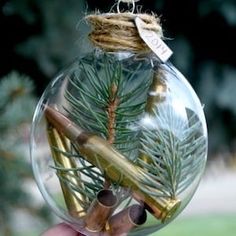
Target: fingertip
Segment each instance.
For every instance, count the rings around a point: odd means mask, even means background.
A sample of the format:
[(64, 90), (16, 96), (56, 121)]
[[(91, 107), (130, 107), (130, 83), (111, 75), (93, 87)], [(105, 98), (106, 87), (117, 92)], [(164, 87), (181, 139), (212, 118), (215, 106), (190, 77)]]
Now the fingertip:
[(61, 223), (49, 229), (45, 232), (42, 234), (40, 235), (43, 236), (81, 236), (81, 234), (76, 231), (69, 226), (70, 225), (63, 223)]

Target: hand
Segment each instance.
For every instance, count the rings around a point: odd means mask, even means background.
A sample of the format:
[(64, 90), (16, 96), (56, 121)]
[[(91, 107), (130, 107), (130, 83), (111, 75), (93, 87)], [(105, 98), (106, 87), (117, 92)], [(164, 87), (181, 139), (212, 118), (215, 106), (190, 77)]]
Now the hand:
[(51, 228), (42, 234), (41, 236), (82, 236), (82, 235), (74, 230), (68, 225), (64, 223), (62, 223), (57, 225), (52, 228)]

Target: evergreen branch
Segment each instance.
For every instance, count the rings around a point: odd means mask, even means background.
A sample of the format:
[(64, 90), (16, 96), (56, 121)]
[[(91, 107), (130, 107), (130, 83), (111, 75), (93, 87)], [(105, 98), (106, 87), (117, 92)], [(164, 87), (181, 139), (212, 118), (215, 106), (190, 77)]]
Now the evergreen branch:
[(198, 175), (205, 162), (204, 156), (206, 149), (206, 139), (203, 135), (203, 129), (200, 121), (196, 114), (192, 112), (191, 116), (186, 121), (186, 118), (175, 115), (175, 112), (169, 103), (160, 105), (153, 110), (156, 121), (156, 127), (153, 131), (142, 126), (143, 134), (141, 141), (142, 145), (141, 152), (142, 153), (150, 158), (150, 164), (142, 160), (137, 160), (140, 166), (147, 169), (148, 173), (151, 178), (156, 180), (156, 185), (151, 185), (158, 189), (166, 195), (166, 197), (174, 198), (186, 189), (190, 184)]
[[(147, 66), (144, 62), (135, 62), (133, 66), (128, 69), (126, 64), (110, 54), (103, 54), (99, 58), (89, 57), (81, 59), (77, 68), (71, 74), (68, 80), (68, 86), (65, 93), (65, 98), (69, 104), (64, 108), (71, 119), (83, 129), (103, 137), (119, 151), (127, 156), (131, 160), (136, 162), (138, 155), (138, 151), (140, 143), (140, 130), (130, 128), (139, 118), (142, 113), (143, 113), (147, 97), (147, 92), (151, 83), (150, 76), (151, 71), (141, 69)], [(96, 183), (99, 188), (103, 188), (100, 181), (104, 180), (103, 173), (98, 174), (93, 171), (98, 168), (85, 168), (79, 171), (91, 180), (92, 185), (94, 185), (96, 176), (100, 178), (99, 183)], [(74, 148), (75, 154), (78, 154), (77, 159), (79, 166), (87, 167), (90, 164), (83, 160)], [(117, 183), (111, 185), (117, 192), (120, 189)], [(96, 159), (97, 167), (101, 170), (99, 167), (99, 158)], [(86, 188), (90, 191), (90, 186), (86, 183)]]
[[(75, 158), (81, 161), (78, 163), (80, 164), (78, 167), (74, 168), (66, 168), (56, 161), (55, 162), (55, 166), (50, 167), (56, 171), (59, 179), (68, 189), (71, 193), (72, 194), (76, 196), (77, 195), (73, 192), (77, 192), (82, 195), (85, 202), (80, 204), (83, 207), (89, 207), (90, 204), (96, 194), (103, 186), (104, 181), (104, 177), (99, 171), (96, 167), (92, 166), (92, 165), (81, 158), (78, 153), (73, 150), (75, 150), (72, 143), (71, 148), (71, 152), (65, 152), (61, 150), (57, 147), (52, 147), (56, 152), (61, 153), (66, 157), (64, 158)], [(83, 184), (77, 185), (75, 184), (71, 179), (77, 180), (78, 182)], [(78, 176), (73, 173), (73, 172), (77, 172)], [(88, 199), (89, 201), (85, 200)], [(86, 209), (88, 208), (83, 208)]]
[[(132, 104), (132, 102), (128, 108), (125, 108), (124, 102), (122, 103), (118, 94), (123, 98), (125, 95), (134, 96), (135, 101), (137, 101), (137, 97), (135, 96), (135, 92), (139, 92), (137, 94), (138, 98), (141, 93), (143, 93), (144, 88), (143, 85), (146, 84), (146, 89), (148, 88), (147, 84), (147, 80), (143, 79), (133, 88), (129, 91), (124, 92), (123, 89), (127, 83), (127, 81), (123, 79), (122, 73), (122, 64), (119, 62), (108, 56), (104, 56), (104, 59), (98, 62), (94, 62), (93, 66), (89, 65), (85, 60), (80, 62), (81, 73), (76, 73), (69, 79), (70, 87), (69, 85), (70, 90), (67, 90), (65, 96), (72, 108), (66, 110), (75, 121), (83, 128), (87, 128), (88, 131), (93, 131), (101, 133), (102, 136), (113, 142), (110, 142), (116, 144), (116, 139), (121, 136), (124, 132), (129, 132), (131, 137), (135, 132), (129, 130), (127, 124), (137, 119), (137, 116), (142, 113), (146, 97), (142, 96), (143, 98), (142, 102)], [(130, 78), (133, 77), (133, 73), (129, 72)], [(104, 68), (104, 71), (98, 70), (99, 67)], [(109, 61), (110, 65), (106, 65), (107, 61)], [(74, 91), (73, 96), (70, 91)], [(140, 66), (140, 62), (137, 67), (138, 69)], [(104, 107), (104, 100), (106, 104)]]
[[(97, 175), (91, 175), (91, 171), (92, 172), (90, 169), (95, 167), (91, 165), (89, 166), (73, 168), (67, 168), (56, 166), (50, 166), (51, 168), (56, 170), (57, 171), (63, 172), (67, 174), (65, 175), (70, 175), (72, 174), (68, 172), (75, 171), (76, 171), (83, 174), (88, 176), (89, 177), (97, 178), (96, 179), (97, 182), (100, 182), (98, 181), (103, 182), (103, 180), (98, 176), (103, 177), (99, 172), (93, 171)], [(74, 178), (78, 178), (78, 180), (81, 180), (81, 178), (79, 178), (76, 176), (74, 176)], [(88, 173), (89, 171), (89, 175)]]

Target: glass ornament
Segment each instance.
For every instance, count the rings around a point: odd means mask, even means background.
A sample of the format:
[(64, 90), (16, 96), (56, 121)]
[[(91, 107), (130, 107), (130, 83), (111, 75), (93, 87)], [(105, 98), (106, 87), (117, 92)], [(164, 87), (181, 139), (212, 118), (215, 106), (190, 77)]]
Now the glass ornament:
[[(91, 236), (148, 235), (169, 223), (185, 208), (196, 190), (205, 166), (207, 153), (207, 129), (202, 107), (197, 96), (183, 75), (171, 63), (164, 63), (172, 52), (161, 40), (162, 32), (159, 20), (155, 16), (146, 14), (134, 14), (136, 0), (119, 0), (117, 4), (117, 14), (90, 15), (86, 18), (94, 28), (89, 37), (96, 47), (91, 53), (77, 59), (51, 82), (39, 101), (33, 120), (31, 138), (31, 150), (32, 164), (37, 184), (45, 200), (57, 215), (83, 235)], [(120, 7), (121, 2), (132, 6), (132, 12), (121, 12)]]
[(188, 204), (197, 188), (205, 166), (207, 154), (207, 128), (202, 106), (196, 94), (182, 74), (169, 62), (163, 63), (151, 52), (134, 52), (125, 50), (109, 51), (95, 48), (92, 52), (75, 60), (71, 65), (66, 68), (48, 85), (37, 106), (33, 119), (31, 137), (31, 155), (33, 171), (39, 188), (46, 202), (57, 215), (79, 232), (87, 236), (106, 235), (147, 235), (158, 230), (173, 220)]

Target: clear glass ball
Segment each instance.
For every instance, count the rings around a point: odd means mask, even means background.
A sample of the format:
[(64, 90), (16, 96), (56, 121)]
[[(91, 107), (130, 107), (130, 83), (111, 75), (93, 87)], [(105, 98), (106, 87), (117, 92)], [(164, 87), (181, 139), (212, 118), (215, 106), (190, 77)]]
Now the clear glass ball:
[(146, 235), (156, 231), (172, 221), (185, 207), (191, 199), (198, 185), (205, 166), (207, 154), (207, 131), (205, 118), (201, 104), (196, 94), (182, 74), (170, 63), (161, 63), (157, 58), (150, 54), (136, 54), (124, 52), (106, 53), (98, 49), (93, 52), (76, 60), (59, 74), (49, 85), (40, 99), (33, 118), (31, 138), (31, 154), (33, 171), (39, 188), (45, 200), (56, 214), (84, 235)]

